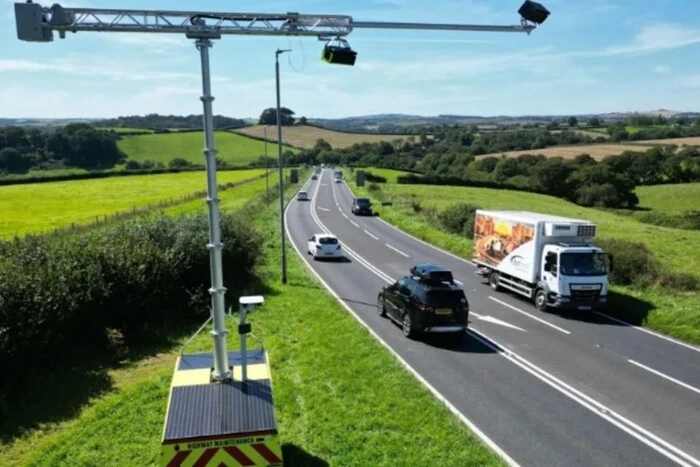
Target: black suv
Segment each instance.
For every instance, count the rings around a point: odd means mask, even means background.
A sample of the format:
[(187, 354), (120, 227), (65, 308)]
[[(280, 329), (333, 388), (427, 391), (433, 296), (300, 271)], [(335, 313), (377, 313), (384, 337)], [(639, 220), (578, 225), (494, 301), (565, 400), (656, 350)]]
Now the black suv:
[(372, 215), (373, 213), (371, 208), (372, 206), (371, 201), (367, 198), (354, 198), (352, 206), (351, 211), (354, 215)]
[(403, 334), (410, 339), (424, 332), (448, 332), (462, 335), (468, 326), (469, 304), (463, 290), (454, 283), (451, 271), (437, 264), (425, 263), (414, 266), (410, 271), (411, 276), (404, 276), (391, 286), (384, 286), (378, 296), (378, 308), (381, 316), (387, 316), (402, 326)]

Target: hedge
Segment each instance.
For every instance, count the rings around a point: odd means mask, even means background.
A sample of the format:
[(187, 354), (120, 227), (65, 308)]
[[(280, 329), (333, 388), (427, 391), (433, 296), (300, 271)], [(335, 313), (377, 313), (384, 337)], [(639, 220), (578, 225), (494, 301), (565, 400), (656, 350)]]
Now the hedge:
[[(0, 374), (21, 375), (29, 369), (36, 370), (59, 364), (80, 353), (105, 351), (111, 347), (108, 337), (117, 334), (126, 344), (139, 342), (192, 318), (203, 319), (208, 315), (210, 278), (207, 219), (204, 214), (177, 217), (160, 216), (129, 221), (82, 235), (63, 238), (29, 238), (0, 243)], [(226, 299), (233, 302), (250, 278), (260, 252), (261, 239), (242, 215), (222, 214), (221, 221), (225, 286), (228, 290)], [(20, 376), (1, 380), (0, 392), (12, 391), (12, 383), (21, 380)]]

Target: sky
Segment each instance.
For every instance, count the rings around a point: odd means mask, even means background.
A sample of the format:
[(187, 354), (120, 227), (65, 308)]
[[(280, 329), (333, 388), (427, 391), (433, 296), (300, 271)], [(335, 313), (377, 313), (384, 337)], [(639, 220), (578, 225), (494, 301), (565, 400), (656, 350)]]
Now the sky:
[[(515, 33), (356, 29), (346, 38), (358, 55), (355, 67), (331, 65), (319, 60), (324, 43), (314, 38), (226, 35), (210, 49), (214, 113), (240, 118), (258, 117), (264, 108), (275, 106), (274, 49), (293, 49), (280, 57), (281, 102), (299, 117), (329, 118), (392, 113), (420, 115), (576, 115), (592, 113), (657, 110), (700, 111), (700, 0), (542, 0), (552, 15), (530, 35)], [(202, 113), (200, 57), (192, 41), (175, 34), (102, 33), (81, 32), (44, 44), (17, 40), (12, 0), (0, 0), (0, 118), (101, 118), (152, 113), (184, 115)], [(357, 21), (428, 22), (504, 25), (518, 24), (520, 0), (298, 0), (294, 1), (204, 0), (66, 0), (64, 7), (186, 10), (261, 13), (343, 14)]]

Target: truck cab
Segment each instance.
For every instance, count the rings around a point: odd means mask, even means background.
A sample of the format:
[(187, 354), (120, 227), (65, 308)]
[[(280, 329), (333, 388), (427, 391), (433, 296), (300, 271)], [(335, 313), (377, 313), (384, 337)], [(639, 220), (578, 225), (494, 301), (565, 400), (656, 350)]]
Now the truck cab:
[(538, 293), (535, 297), (535, 305), (542, 310), (550, 306), (558, 308), (573, 309), (584, 311), (604, 308), (607, 304), (608, 280), (608, 268), (605, 255), (601, 249), (593, 246), (572, 246), (561, 244), (559, 245), (545, 245), (542, 254), (540, 277), (540, 287)]

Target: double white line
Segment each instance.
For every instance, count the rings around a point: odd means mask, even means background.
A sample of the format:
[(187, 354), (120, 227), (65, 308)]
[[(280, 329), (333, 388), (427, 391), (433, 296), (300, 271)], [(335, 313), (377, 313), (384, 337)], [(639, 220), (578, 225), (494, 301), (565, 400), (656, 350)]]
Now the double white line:
[[(685, 467), (700, 467), (700, 460), (676, 447), (644, 428), (580, 391), (521, 356), (513, 352), (493, 339), (480, 332), (471, 328), (466, 331), (483, 344), (492, 349), (509, 361), (569, 398), (635, 438), (671, 460)], [(395, 283), (392, 278), (360, 256), (339, 239), (340, 243), (349, 255), (381, 279), (388, 283)], [(324, 232), (331, 234), (330, 230), (321, 222), (315, 211), (315, 203), (320, 186), (317, 185), (312, 201), (312, 205), (310, 211), (315, 222)]]
[[(381, 279), (390, 284), (394, 284), (395, 280), (374, 266), (353, 250), (338, 238), (338, 240), (346, 254), (347, 254), (372, 272)], [(316, 213), (315, 207), (316, 201), (320, 187), (317, 183), (310, 207), (310, 211), (313, 219), (322, 231), (328, 234), (332, 234), (332, 232), (325, 226)]]

